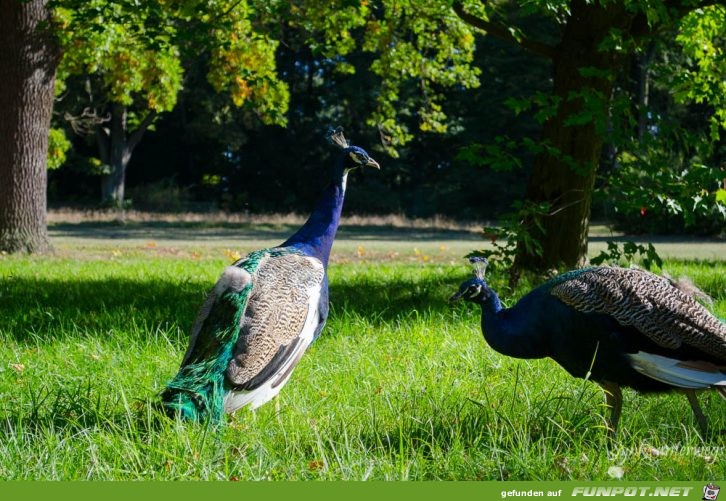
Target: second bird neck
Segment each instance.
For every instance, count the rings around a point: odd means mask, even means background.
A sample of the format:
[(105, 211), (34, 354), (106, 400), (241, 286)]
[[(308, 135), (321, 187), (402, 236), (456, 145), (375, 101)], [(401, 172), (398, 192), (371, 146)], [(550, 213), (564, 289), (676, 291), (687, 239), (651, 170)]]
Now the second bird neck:
[(492, 293), (487, 299), (480, 302), (482, 310), (482, 328), (485, 340), (495, 351), (508, 356), (525, 359), (540, 358), (547, 356), (541, 338), (541, 333), (537, 330), (531, 328), (527, 319), (519, 315), (511, 309), (504, 309), (496, 294)]

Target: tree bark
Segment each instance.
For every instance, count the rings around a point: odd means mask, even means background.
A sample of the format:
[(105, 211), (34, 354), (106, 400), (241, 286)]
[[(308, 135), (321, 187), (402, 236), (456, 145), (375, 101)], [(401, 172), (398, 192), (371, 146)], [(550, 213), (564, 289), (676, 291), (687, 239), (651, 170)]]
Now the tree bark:
[[(604, 5), (577, 0), (571, 3), (571, 14), (565, 26), (553, 60), (553, 95), (561, 101), (556, 114), (545, 123), (543, 129), (543, 141), (547, 149), (535, 157), (525, 196), (528, 202), (536, 205), (545, 203), (549, 206), (545, 214), (530, 216), (523, 221), (523, 226), (541, 243), (541, 252), (534, 252), (520, 242), (515, 262), (515, 269), (546, 270), (561, 266), (574, 267), (582, 265), (586, 259), (590, 210), (596, 170), (602, 150), (607, 114), (613, 88), (614, 77), (622, 68), (625, 60), (612, 50), (603, 50), (601, 43), (615, 28), (627, 35), (634, 16), (621, 5), (612, 2)], [(582, 75), (583, 68), (596, 69), (596, 74)], [(585, 117), (591, 115), (592, 119), (572, 120), (576, 117)]]
[(102, 130), (98, 131), (99, 148), (102, 161), (110, 167), (110, 172), (102, 178), (102, 202), (110, 207), (123, 208), (125, 197), (125, 183), (126, 171), (134, 149), (141, 139), (144, 133), (156, 117), (156, 112), (150, 111), (146, 117), (132, 133), (128, 135), (127, 124), (127, 110), (124, 106), (116, 104), (112, 107), (110, 128), (107, 133)]
[(60, 53), (50, 27), (50, 11), (45, 0), (0, 0), (0, 108), (0, 252), (45, 252), (51, 249), (46, 226), (47, 153), (51, 114), (53, 105), (55, 75)]

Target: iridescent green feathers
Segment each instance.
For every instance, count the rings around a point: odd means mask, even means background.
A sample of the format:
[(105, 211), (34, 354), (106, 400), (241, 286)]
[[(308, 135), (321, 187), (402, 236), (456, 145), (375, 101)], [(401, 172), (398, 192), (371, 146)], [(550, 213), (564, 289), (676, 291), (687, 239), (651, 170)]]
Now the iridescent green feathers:
[(223, 292), (220, 297), (216, 297), (208, 316), (203, 320), (195, 341), (176, 376), (167, 385), (162, 395), (162, 402), (167, 412), (171, 415), (177, 414), (186, 419), (198, 421), (208, 417), (211, 421), (220, 421), (223, 415), (223, 402), (226, 391), (224, 374), (232, 354), (232, 350), (239, 334), (239, 327), (252, 284), (248, 284), (239, 292), (231, 290)]
[(210, 419), (218, 422), (223, 416), (224, 399), (229, 385), (226, 379), (226, 374), (235, 351), (245, 319), (245, 314), (250, 297), (255, 293), (258, 272), (261, 264), (267, 260), (285, 256), (301, 256), (301, 252), (290, 248), (275, 248), (255, 251), (225, 270), (201, 308), (191, 332), (189, 347), (175, 378), (169, 382), (162, 396), (163, 405), (170, 415), (178, 414), (184, 418), (194, 420)]

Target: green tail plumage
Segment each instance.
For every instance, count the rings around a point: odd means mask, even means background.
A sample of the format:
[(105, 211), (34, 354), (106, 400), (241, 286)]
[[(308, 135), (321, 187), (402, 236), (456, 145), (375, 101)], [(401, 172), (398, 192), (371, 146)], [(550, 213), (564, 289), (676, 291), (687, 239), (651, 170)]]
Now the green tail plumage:
[[(175, 377), (167, 385), (161, 396), (163, 405), (168, 415), (196, 421), (210, 420), (214, 422), (221, 421), (224, 414), (223, 405), (226, 391), (225, 374), (239, 336), (242, 316), (245, 312), (247, 301), (254, 284), (250, 283), (237, 292), (230, 290), (221, 294), (212, 307), (197, 336), (193, 349)], [(234, 264), (252, 275), (257, 271), (263, 259), (292, 253), (301, 254), (297, 250), (289, 248), (274, 248), (256, 251), (249, 254), (244, 261)]]
[(234, 347), (239, 335), (241, 316), (244, 312), (247, 299), (252, 286), (250, 284), (238, 292), (227, 292), (220, 297), (210, 313), (199, 336), (194, 350), (186, 364), (181, 368), (173, 380), (169, 382), (162, 396), (163, 404), (169, 414), (179, 414), (182, 418), (198, 421), (209, 419), (216, 422), (223, 418), (223, 403), (225, 392), (224, 374), (231, 359)]

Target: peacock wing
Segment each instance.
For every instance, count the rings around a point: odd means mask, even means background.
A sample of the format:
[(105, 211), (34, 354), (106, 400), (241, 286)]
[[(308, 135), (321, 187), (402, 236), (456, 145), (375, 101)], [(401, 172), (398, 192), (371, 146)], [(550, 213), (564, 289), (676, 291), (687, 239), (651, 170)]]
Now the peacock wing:
[(279, 383), (284, 382), (312, 341), (315, 330), (319, 323), (318, 305), (324, 277), (324, 267), (318, 259), (295, 253), (272, 256), (261, 262), (254, 276), (254, 286), (249, 296), (240, 331), (227, 371), (227, 378), (235, 390), (253, 390), (274, 377)]
[(710, 355), (726, 360), (726, 325), (690, 296), (672, 285), (669, 280), (642, 270), (611, 267), (597, 267), (570, 273), (551, 287), (550, 293), (566, 304), (582, 312), (608, 314), (622, 325), (631, 325), (660, 346), (676, 350), (684, 344), (697, 348)]
[(226, 268), (210, 292), (202, 305), (191, 330), (189, 344), (181, 365), (195, 364), (219, 355), (223, 345), (236, 336), (238, 324), (244, 310), (251, 286), (252, 278), (249, 272), (236, 264)]

